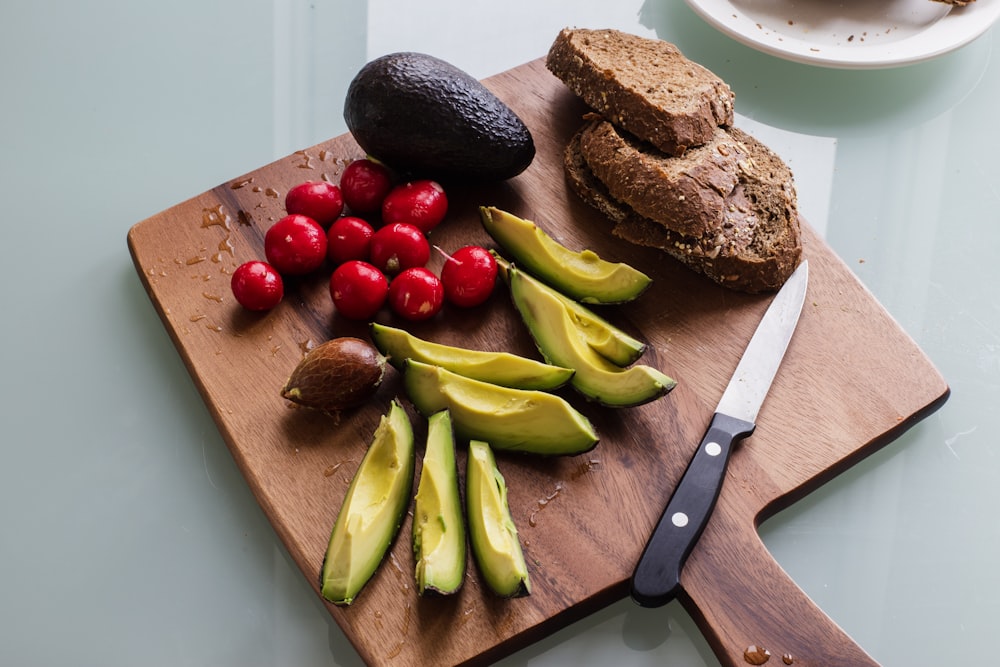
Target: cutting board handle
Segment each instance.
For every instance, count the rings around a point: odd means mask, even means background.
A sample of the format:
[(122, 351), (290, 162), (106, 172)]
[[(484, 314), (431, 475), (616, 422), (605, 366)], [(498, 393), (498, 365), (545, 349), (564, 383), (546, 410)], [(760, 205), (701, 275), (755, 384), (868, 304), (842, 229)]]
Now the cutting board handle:
[(724, 502), (724, 496), (682, 574), (682, 603), (701, 628), (723, 665), (745, 667), (752, 664), (801, 667), (870, 667), (879, 665), (808, 597), (778, 564), (762, 542), (753, 524), (748, 530), (746, 517)]

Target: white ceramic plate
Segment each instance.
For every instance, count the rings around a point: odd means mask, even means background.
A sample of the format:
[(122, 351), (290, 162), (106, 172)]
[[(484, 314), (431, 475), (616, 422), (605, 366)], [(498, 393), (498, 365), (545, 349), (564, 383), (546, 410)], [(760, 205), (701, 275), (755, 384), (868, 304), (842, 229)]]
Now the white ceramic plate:
[(977, 0), (964, 7), (954, 7), (931, 0), (686, 0), (689, 6), (707, 22), (740, 42), (767, 53), (790, 60), (836, 68), (861, 69), (885, 68), (921, 62), (950, 52), (970, 42), (987, 31), (1000, 16), (1000, 0)]

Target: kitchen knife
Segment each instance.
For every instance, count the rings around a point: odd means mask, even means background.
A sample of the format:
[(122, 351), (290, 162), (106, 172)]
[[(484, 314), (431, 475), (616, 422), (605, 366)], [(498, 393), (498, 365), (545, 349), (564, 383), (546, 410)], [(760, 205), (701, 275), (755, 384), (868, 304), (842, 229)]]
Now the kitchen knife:
[(631, 583), (631, 596), (641, 606), (654, 607), (666, 604), (679, 593), (681, 570), (710, 517), (721, 489), (732, 446), (752, 434), (759, 409), (777, 371), (796, 326), (804, 302), (808, 280), (808, 263), (803, 261), (774, 297), (751, 339), (716, 409), (706, 433), (667, 505), (634, 571)]

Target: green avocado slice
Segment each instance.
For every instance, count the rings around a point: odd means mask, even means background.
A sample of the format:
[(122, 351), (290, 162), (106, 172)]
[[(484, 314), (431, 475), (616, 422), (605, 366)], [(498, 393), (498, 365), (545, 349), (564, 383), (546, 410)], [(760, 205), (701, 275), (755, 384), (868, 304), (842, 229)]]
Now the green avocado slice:
[(551, 390), (566, 385), (573, 373), (572, 369), (560, 368), (532, 359), (506, 352), (494, 352), (466, 349), (423, 340), (404, 330), (372, 322), (370, 329), (373, 343), (396, 369), (402, 369), (405, 359), (412, 359), (445, 368), (466, 377), (504, 386), (523, 389)]
[(649, 287), (652, 281), (649, 276), (625, 263), (615, 263), (604, 260), (591, 250), (573, 251), (555, 240), (534, 222), (519, 217), (494, 207), (484, 206), (480, 208), (482, 222), (488, 233), (513, 257), (514, 263), (523, 267), (545, 282), (569, 297), (584, 303), (603, 304), (623, 303), (635, 299)]
[(480, 571), (488, 586), (498, 595), (505, 597), (520, 597), (530, 594), (529, 575), (516, 528), (509, 509), (505, 480), (497, 467), (493, 451), (486, 442), (472, 440), (469, 444), (466, 479), (467, 513), (472, 551)]
[[(598, 354), (617, 366), (624, 367), (636, 362), (646, 350), (646, 344), (631, 336), (606, 320), (587, 307), (526, 273), (522, 272), (523, 279), (535, 282), (539, 288), (546, 291), (563, 303), (569, 313), (575, 326), (588, 345)], [(497, 260), (499, 272), (504, 281), (509, 285), (510, 262), (494, 251), (494, 256)]]
[(466, 535), (459, 489), (455, 449), (450, 413), (445, 410), (429, 416), (427, 439), (420, 479), (415, 499), (412, 530), (416, 585), (419, 594), (452, 594), (460, 588), (464, 580), (466, 565)]
[(624, 368), (616, 366), (595, 352), (580, 334), (571, 314), (560, 300), (553, 296), (550, 290), (541, 289), (539, 282), (525, 279), (526, 275), (515, 267), (511, 267), (509, 278), (512, 299), (544, 358), (551, 363), (574, 368), (575, 372), (570, 382), (573, 387), (588, 398), (608, 407), (630, 407), (649, 402), (664, 395), (674, 388), (676, 382), (655, 368), (639, 364)]
[(350, 605), (375, 572), (396, 536), (410, 501), (415, 463), (415, 450), (412, 426), (406, 413), (397, 401), (393, 401), (388, 414), (382, 416), (368, 449), (352, 479), (334, 525), (322, 568), (320, 584), (322, 596), (337, 605)]
[(404, 383), (408, 397), (425, 417), (448, 408), (456, 434), (465, 439), (488, 440), (494, 448), (546, 455), (570, 455), (589, 451), (598, 443), (598, 436), (591, 422), (562, 398), (547, 392), (509, 388), (468, 378), (442, 368), (409, 359), (404, 364)]

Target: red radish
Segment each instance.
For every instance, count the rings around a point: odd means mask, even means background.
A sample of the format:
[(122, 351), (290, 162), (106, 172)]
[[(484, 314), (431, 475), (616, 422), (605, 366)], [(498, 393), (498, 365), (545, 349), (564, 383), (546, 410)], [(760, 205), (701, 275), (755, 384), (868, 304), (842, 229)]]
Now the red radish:
[(448, 207), (448, 201), (443, 187), (437, 182), (430, 180), (418, 180), (396, 186), (387, 195), (382, 205), (382, 218), (384, 224), (403, 222), (413, 224), (426, 234), (439, 224), (445, 217)]
[(264, 242), (266, 259), (283, 275), (302, 275), (318, 269), (326, 258), (328, 245), (326, 232), (316, 221), (303, 215), (294, 214), (286, 216), (278, 221), (266, 232)]
[(360, 218), (351, 216), (345, 216), (340, 218), (329, 227), (328, 234), (328, 255), (331, 261), (338, 264), (351, 260), (368, 260), (370, 251), (371, 239), (374, 233), (373, 227), (366, 221)]
[(258, 311), (269, 310), (277, 306), (283, 297), (283, 282), (278, 270), (263, 261), (247, 261), (238, 267), (233, 273), (231, 279), (231, 287), (234, 297), (240, 305), (249, 310)]
[(345, 203), (352, 212), (357, 215), (365, 215), (379, 212), (386, 196), (392, 188), (392, 182), (390, 173), (384, 165), (369, 159), (360, 159), (349, 163), (340, 177), (340, 187)]
[(426, 320), (437, 314), (442, 308), (444, 297), (443, 287), (440, 280), (435, 274), (425, 267), (413, 267), (403, 271), (393, 279), (389, 286), (388, 299), (390, 307), (395, 313), (408, 320)]
[(493, 255), (483, 247), (471, 245), (460, 248), (448, 257), (440, 272), (445, 295), (449, 302), (462, 307), (472, 307), (483, 303), (491, 294), (494, 288), (498, 270), (496, 261)]
[(297, 185), (288, 191), (285, 200), (285, 206), (288, 214), (300, 214), (311, 218), (325, 228), (329, 227), (341, 214), (344, 204), (342, 193), (338, 186), (324, 181), (309, 181)]
[(378, 229), (372, 237), (370, 251), (371, 263), (386, 274), (396, 274), (405, 269), (426, 265), (430, 256), (430, 246), (422, 231), (414, 225), (403, 223), (393, 223)]
[(385, 275), (369, 263), (358, 260), (351, 260), (342, 264), (334, 270), (330, 282), (330, 291), (333, 302), (338, 312), (351, 319), (366, 320), (374, 316), (386, 301), (389, 284)]

